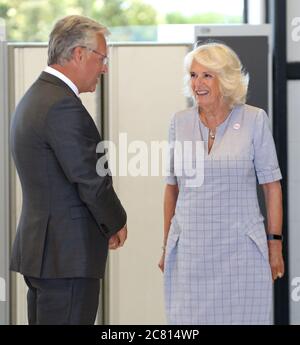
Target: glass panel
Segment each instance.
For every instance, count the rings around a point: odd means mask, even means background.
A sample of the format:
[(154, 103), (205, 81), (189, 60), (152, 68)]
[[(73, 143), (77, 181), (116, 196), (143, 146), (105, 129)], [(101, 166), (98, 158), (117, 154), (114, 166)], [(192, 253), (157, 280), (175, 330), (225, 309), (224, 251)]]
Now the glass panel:
[[(221, 0), (116, 0), (0, 0), (0, 17), (5, 19), (7, 26), (7, 36), (10, 41), (38, 42), (46, 41), (55, 21), (64, 16), (72, 14), (79, 14), (91, 17), (109, 27), (112, 33), (110, 41), (125, 41), (176, 42), (192, 40), (193, 24), (215, 23), (222, 24), (242, 23), (244, 0), (230, 0), (230, 7), (227, 1)], [(182, 24), (179, 28), (173, 25)]]

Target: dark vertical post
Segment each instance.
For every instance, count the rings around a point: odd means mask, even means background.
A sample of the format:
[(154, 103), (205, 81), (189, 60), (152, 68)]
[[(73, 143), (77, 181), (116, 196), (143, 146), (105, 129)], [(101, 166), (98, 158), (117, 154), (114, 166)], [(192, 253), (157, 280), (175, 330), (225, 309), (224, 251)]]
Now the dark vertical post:
[(270, 23), (270, 13), (269, 4), (269, 0), (265, 0), (265, 23)]
[(286, 0), (275, 1), (269, 0), (267, 8), (267, 17), (272, 25), (273, 29), (273, 133), (276, 145), (279, 162), (283, 177), (282, 181), (283, 201), (283, 232), (284, 238), (283, 247), (283, 251), (285, 262), (285, 273), (284, 278), (276, 280), (274, 290), (274, 320), (275, 324), (289, 324), (289, 281), (288, 248), (288, 173), (287, 158), (288, 154), (287, 141), (287, 64), (286, 31), (287, 22), (286, 17), (287, 13), (286, 4)]
[(247, 24), (248, 22), (248, 0), (244, 0), (243, 16), (243, 23)]

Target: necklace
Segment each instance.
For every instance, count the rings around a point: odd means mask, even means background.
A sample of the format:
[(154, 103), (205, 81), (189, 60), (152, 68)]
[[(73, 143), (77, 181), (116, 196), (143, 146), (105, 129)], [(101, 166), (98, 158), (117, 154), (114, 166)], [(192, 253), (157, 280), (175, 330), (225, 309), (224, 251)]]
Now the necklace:
[(209, 136), (213, 141), (215, 138), (215, 132), (210, 129), (209, 130)]

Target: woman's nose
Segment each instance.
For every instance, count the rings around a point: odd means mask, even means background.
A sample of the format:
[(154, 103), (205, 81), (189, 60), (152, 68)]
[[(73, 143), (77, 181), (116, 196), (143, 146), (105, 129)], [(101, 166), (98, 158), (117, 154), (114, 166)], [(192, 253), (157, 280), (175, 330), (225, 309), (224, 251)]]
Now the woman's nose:
[(195, 80), (195, 85), (197, 85), (198, 86), (203, 84), (203, 78), (200, 76), (198, 76)]

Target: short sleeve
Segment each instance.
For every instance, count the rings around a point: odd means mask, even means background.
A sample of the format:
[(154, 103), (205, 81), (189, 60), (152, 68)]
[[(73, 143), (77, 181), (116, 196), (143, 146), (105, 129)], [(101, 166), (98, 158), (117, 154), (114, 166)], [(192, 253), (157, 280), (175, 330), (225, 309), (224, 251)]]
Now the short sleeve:
[(259, 184), (270, 183), (281, 179), (282, 177), (278, 163), (274, 140), (271, 132), (269, 119), (265, 111), (261, 109), (258, 114), (256, 120), (254, 130), (254, 164)]
[(175, 124), (175, 116), (173, 116), (170, 123), (169, 130), (169, 139), (168, 137), (169, 144), (168, 157), (167, 161), (166, 174), (165, 183), (171, 185), (176, 185), (177, 183), (177, 179), (174, 173), (174, 148), (176, 139)]

